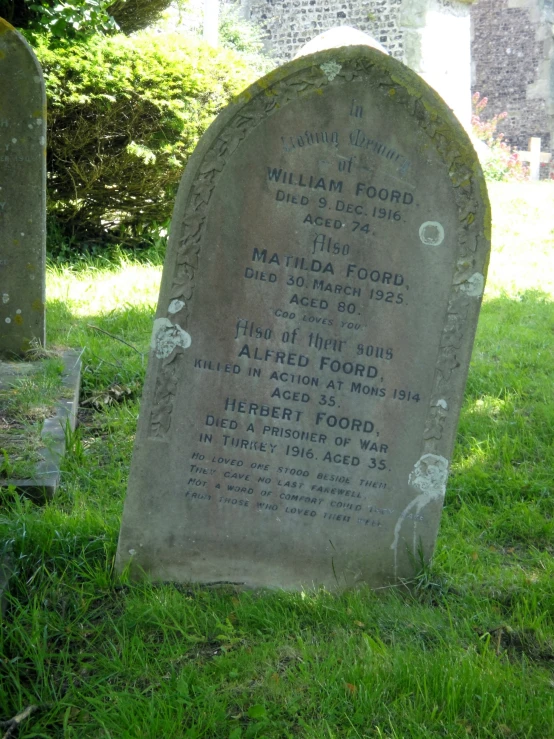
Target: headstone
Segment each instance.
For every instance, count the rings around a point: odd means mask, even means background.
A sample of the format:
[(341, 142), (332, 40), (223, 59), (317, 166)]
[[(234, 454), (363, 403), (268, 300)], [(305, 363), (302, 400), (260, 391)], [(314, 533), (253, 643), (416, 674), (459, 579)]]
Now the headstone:
[(533, 137), (529, 139), (529, 151), (517, 151), (518, 158), (524, 162), (528, 162), (530, 166), (530, 180), (537, 181), (540, 179), (540, 167), (541, 163), (548, 164), (551, 160), (551, 153), (541, 153), (541, 137)]
[[(0, 388), (27, 374), (30, 381), (38, 363), (20, 360), (33, 345), (45, 346), (46, 177), (46, 100), (44, 80), (39, 62), (27, 42), (9, 23), (0, 18), (0, 359)], [(63, 353), (64, 371), (60, 398), (51, 417), (44, 422), (41, 433), (44, 447), (36, 451), (40, 458), (33, 479), (1, 479), (0, 486), (12, 485), (38, 500), (53, 496), (60, 480), (59, 462), (64, 453), (66, 438), (75, 427), (79, 393), (81, 359), (78, 352), (68, 350)]]
[(33, 52), (23, 37), (5, 21), (0, 18), (0, 354), (7, 357), (20, 355), (26, 351), (33, 340), (45, 345), (45, 303), (46, 114), (45, 88), (40, 66)]
[(163, 278), (117, 556), (117, 567), (158, 580), (210, 583), (226, 582), (291, 589), (316, 586), (338, 589), (363, 582), (377, 587), (411, 575), (432, 554), (444, 499), (448, 471), (488, 261), (490, 214), (483, 175), (468, 137), (445, 104), (427, 84), (399, 62), (371, 48), (362, 46), (330, 50), (289, 63), (255, 84), (222, 112), (201, 140), (186, 169), (177, 198)]

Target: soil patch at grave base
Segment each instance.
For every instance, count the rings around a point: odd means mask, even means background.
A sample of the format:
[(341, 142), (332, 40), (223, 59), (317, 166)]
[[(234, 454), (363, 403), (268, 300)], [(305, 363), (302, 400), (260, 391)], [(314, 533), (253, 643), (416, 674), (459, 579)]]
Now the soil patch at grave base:
[(0, 361), (0, 439), (3, 457), (2, 471), (0, 475), (0, 489), (12, 486), (39, 502), (52, 498), (60, 482), (60, 462), (64, 455), (68, 433), (75, 431), (77, 416), (81, 368), (81, 353), (75, 350), (61, 351), (58, 357), (61, 363), (60, 374), (50, 399), (40, 404), (40, 410), (19, 413), (17, 409), (17, 397), (7, 404), (3, 401), (24, 387), (32, 393), (35, 382), (37, 394), (41, 393), (40, 378), (43, 361)]
[(476, 630), (480, 638), (489, 637), (498, 655), (506, 653), (510, 659), (518, 660), (523, 656), (536, 663), (550, 663), (554, 662), (554, 649), (552, 644), (547, 641), (541, 641), (533, 629), (514, 630), (506, 624), (482, 633)]

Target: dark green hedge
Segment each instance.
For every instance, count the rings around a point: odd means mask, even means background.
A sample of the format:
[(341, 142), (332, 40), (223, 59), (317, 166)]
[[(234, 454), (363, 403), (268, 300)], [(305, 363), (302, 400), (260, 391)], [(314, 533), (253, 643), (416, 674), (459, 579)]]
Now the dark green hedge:
[(45, 39), (32, 39), (45, 74), (48, 98), (48, 182), (49, 214), (62, 234), (82, 241), (116, 239), (136, 244), (151, 225), (167, 222), (171, 214), (175, 193), (186, 162), (202, 133), (220, 109), (235, 95), (256, 78), (257, 74), (240, 56), (228, 50), (211, 48), (198, 41), (178, 35), (142, 34), (132, 38), (121, 35), (106, 37), (96, 36), (77, 44), (62, 44), (51, 48)]

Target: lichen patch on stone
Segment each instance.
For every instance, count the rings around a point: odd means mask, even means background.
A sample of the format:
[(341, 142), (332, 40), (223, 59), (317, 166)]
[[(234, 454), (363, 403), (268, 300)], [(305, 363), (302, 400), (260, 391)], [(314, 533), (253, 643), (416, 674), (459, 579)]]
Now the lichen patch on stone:
[(424, 454), (418, 461), (410, 474), (408, 482), (413, 487), (419, 490), (420, 494), (419, 498), (423, 496), (425, 499), (422, 505), (425, 505), (432, 500), (438, 497), (444, 497), (448, 472), (448, 460), (441, 456), (432, 454)]
[(168, 312), (171, 314), (175, 314), (179, 312), (185, 305), (185, 302), (181, 300), (175, 299), (173, 300), (172, 300), (168, 307)]
[[(409, 513), (415, 508), (415, 516), (419, 515), (422, 509), (432, 501), (444, 499), (448, 474), (448, 460), (441, 456), (428, 453), (423, 455), (417, 462), (409, 476), (408, 480), (409, 486), (420, 492), (406, 507), (400, 515), (395, 526), (393, 541), (390, 548), (394, 550), (394, 562), (395, 574), (397, 569), (397, 552), (401, 527)], [(413, 542), (413, 554), (417, 552), (417, 519), (414, 517)]]
[(154, 325), (151, 342), (151, 346), (157, 358), (162, 359), (167, 358), (176, 348), (180, 347), (186, 349), (191, 346), (192, 341), (190, 335), (178, 325), (174, 324), (167, 318), (159, 318), (154, 321)]
[(337, 76), (341, 69), (341, 65), (334, 61), (329, 61), (319, 66), (327, 78), (330, 83), (336, 76)]
[(420, 226), (419, 233), (420, 240), (424, 245), (435, 246), (439, 246), (444, 240), (445, 235), (443, 226), (438, 222), (427, 221)]
[(467, 295), (471, 297), (480, 297), (483, 293), (485, 280), (484, 276), (480, 273), (475, 273), (466, 281), (460, 285), (460, 289)]

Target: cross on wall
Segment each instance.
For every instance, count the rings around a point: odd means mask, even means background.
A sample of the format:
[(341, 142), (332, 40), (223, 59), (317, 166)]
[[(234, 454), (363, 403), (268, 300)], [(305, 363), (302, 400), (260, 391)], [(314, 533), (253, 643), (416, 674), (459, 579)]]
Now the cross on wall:
[(530, 180), (539, 180), (540, 176), (540, 163), (549, 163), (551, 159), (551, 153), (541, 153), (541, 139), (538, 137), (533, 137), (529, 139), (529, 151), (517, 151), (517, 155), (521, 161), (530, 163)]

